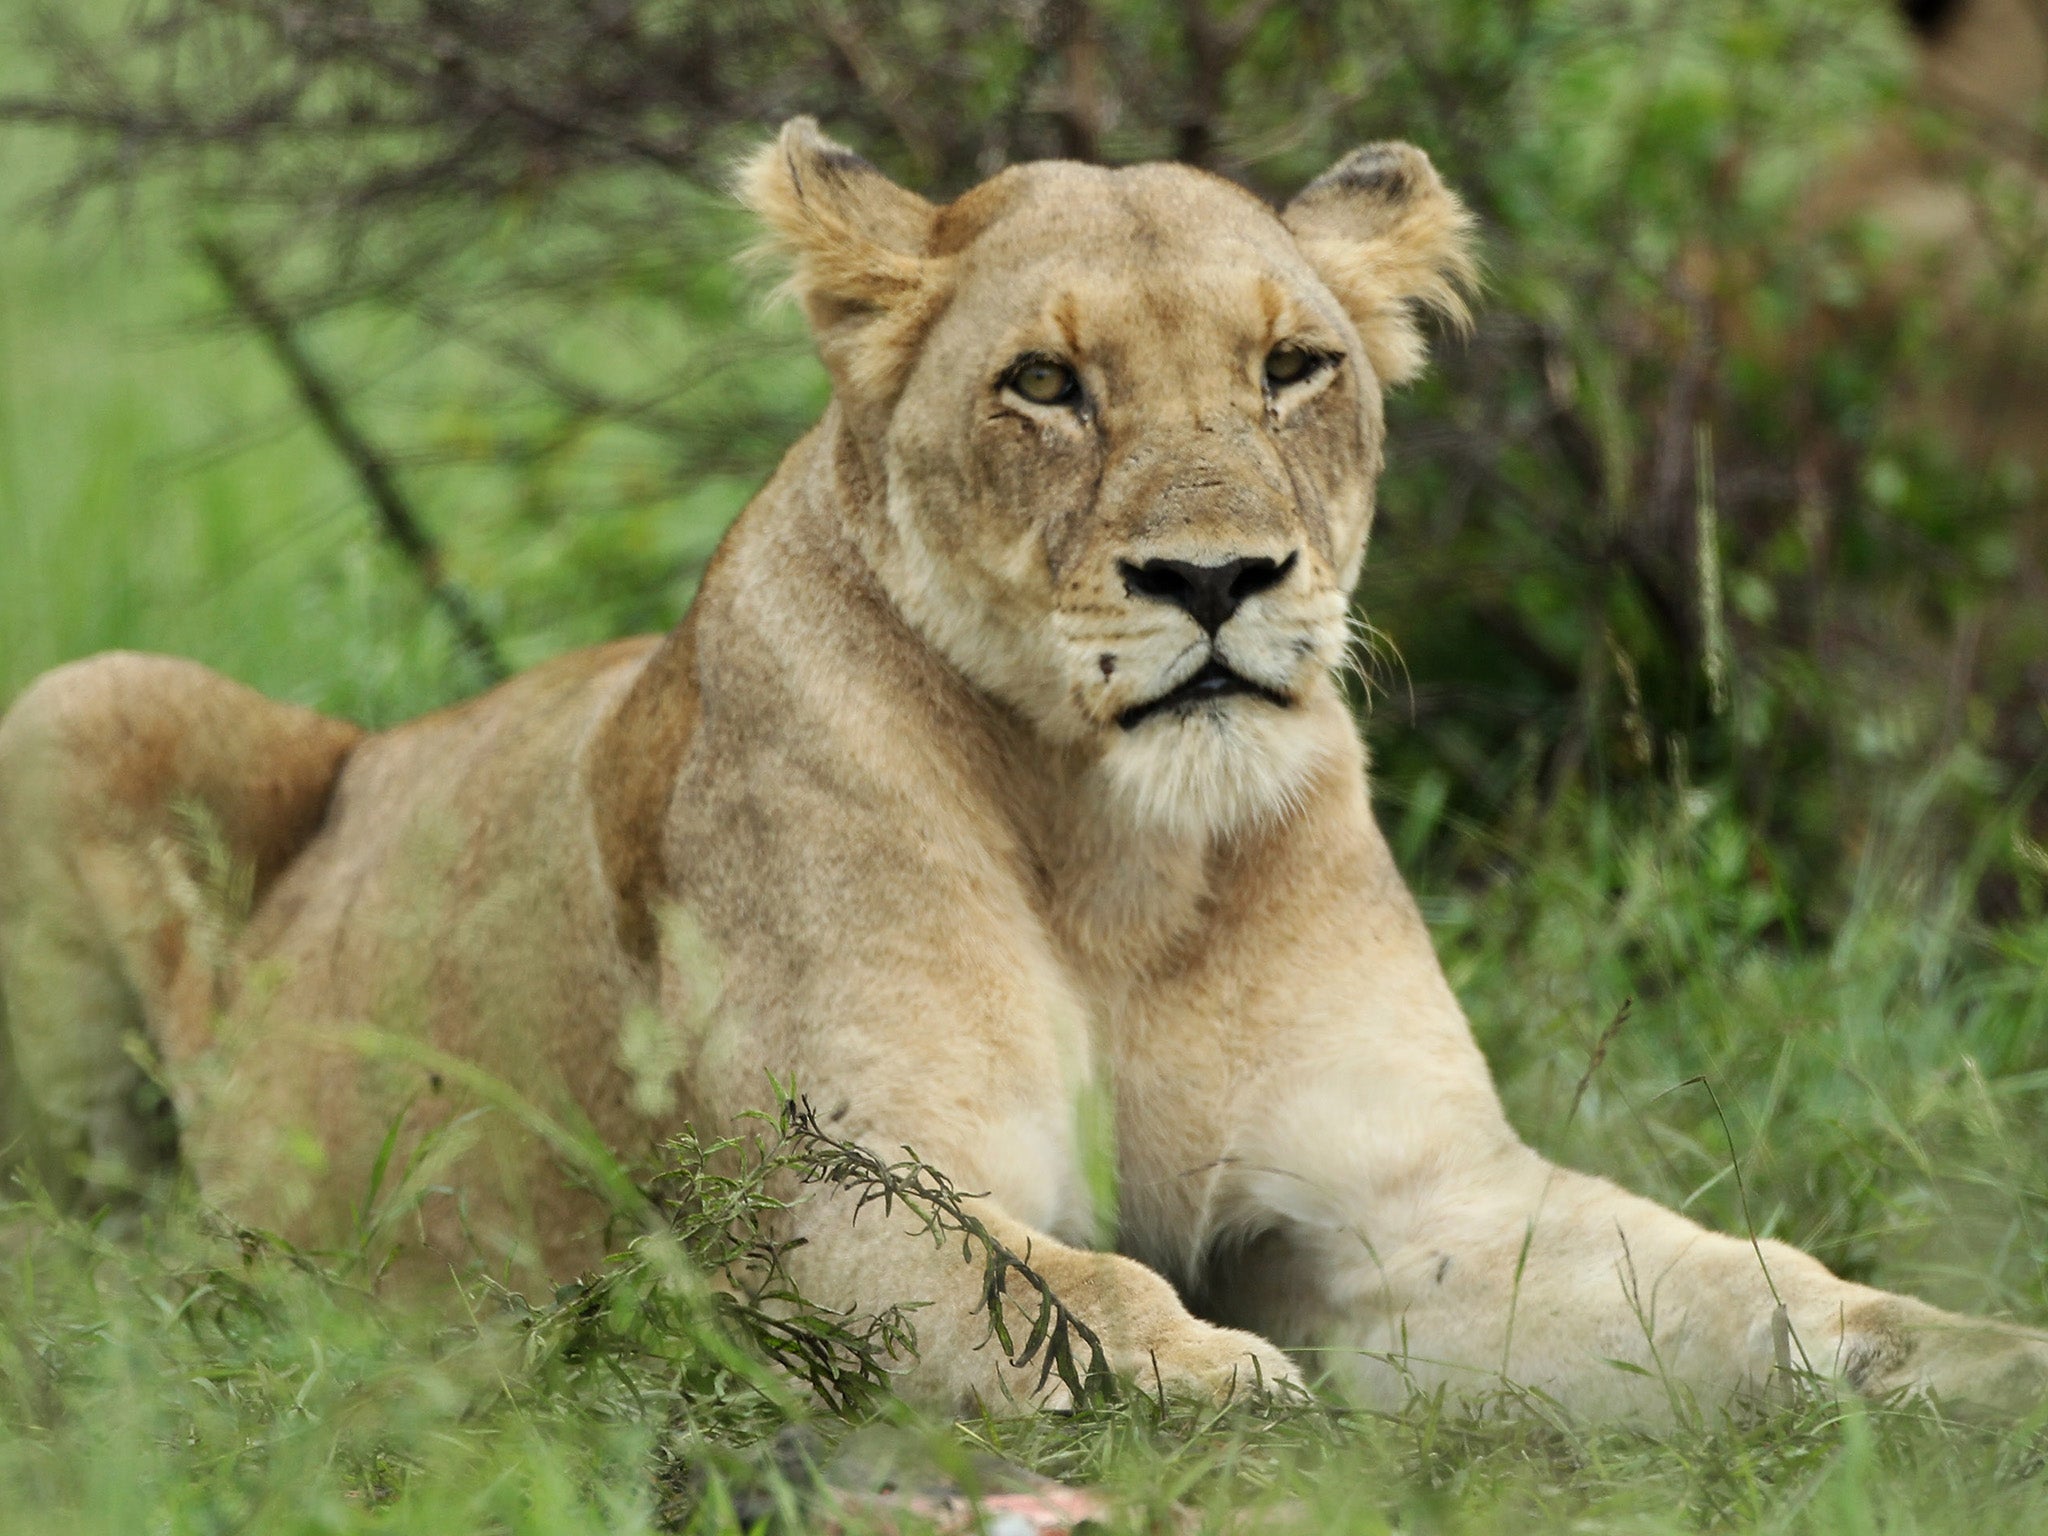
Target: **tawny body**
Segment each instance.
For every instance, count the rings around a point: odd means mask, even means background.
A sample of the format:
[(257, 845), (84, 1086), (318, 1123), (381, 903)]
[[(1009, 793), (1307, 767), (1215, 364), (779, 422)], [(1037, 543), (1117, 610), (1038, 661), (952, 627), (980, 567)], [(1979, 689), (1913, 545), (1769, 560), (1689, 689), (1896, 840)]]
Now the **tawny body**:
[[(140, 1038), (172, 1090), (182, 1151), (210, 1200), (309, 1242), (375, 1237), (415, 1270), (479, 1263), (520, 1276), (569, 1274), (605, 1251), (608, 1207), (563, 1172), (565, 1142), (588, 1135), (632, 1165), (683, 1123), (713, 1135), (793, 1084), (842, 1136), (937, 1163), (1100, 1335), (1117, 1370), (1211, 1393), (1295, 1374), (1286, 1346), (1363, 1399), (1529, 1385), (1586, 1414), (1650, 1414), (1757, 1390), (1788, 1360), (1875, 1390), (1914, 1385), (2004, 1406), (2033, 1400), (2048, 1357), (2035, 1337), (1845, 1283), (1793, 1249), (1732, 1239), (1537, 1157), (1517, 1140), (1370, 812), (1363, 750), (1334, 683), (1380, 460), (1381, 392), (1421, 366), (1415, 304), (1455, 310), (1466, 221), (1417, 151), (1387, 145), (1347, 158), (1278, 217), (1227, 184), (1177, 168), (1024, 167), (936, 210), (797, 123), (749, 170), (747, 194), (788, 248), (838, 399), (734, 527), (677, 633), (568, 657), (462, 707), (372, 738), (164, 658), (105, 657), (52, 673), (0, 722), (0, 989), (18, 1073), (59, 1177), (118, 1185), (158, 1144), (134, 1111)], [(924, 1302), (907, 1387), (947, 1401), (1028, 1396), (1038, 1381), (983, 1345), (980, 1276), (958, 1252), (828, 1191), (794, 1210), (793, 1278), (825, 1304)], [(246, 924), (224, 922), (180, 817), (211, 827), (218, 867), (250, 869)], [(1088, 1167), (1097, 1134), (1118, 1174), (1113, 1254)]]

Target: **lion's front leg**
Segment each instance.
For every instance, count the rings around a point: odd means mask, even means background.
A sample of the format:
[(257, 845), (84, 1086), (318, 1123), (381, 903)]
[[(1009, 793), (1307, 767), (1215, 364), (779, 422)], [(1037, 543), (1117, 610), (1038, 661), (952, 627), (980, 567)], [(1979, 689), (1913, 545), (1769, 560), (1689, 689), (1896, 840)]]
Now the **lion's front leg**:
[[(1104, 1375), (1150, 1393), (1194, 1394), (1218, 1401), (1252, 1396), (1300, 1380), (1296, 1368), (1277, 1348), (1247, 1333), (1215, 1326), (1192, 1317), (1165, 1278), (1128, 1257), (1077, 1248), (1019, 1221), (991, 1199), (963, 1202), (970, 1227), (942, 1216), (936, 1222), (916, 1199), (862, 1203), (863, 1188), (856, 1184), (798, 1206), (795, 1234), (801, 1241), (784, 1259), (797, 1289), (811, 1301), (865, 1316), (886, 1305), (905, 1305), (916, 1337), (915, 1357), (901, 1361), (900, 1389), (912, 1398), (953, 1408), (980, 1406), (996, 1411), (1072, 1405), (1074, 1387), (1090, 1388)], [(995, 1328), (990, 1307), (1000, 1308), (1002, 1329)]]
[[(731, 1125), (743, 1112), (771, 1110), (771, 1081), (816, 1109), (811, 1181), (788, 1211), (787, 1277), (810, 1303), (864, 1317), (903, 1306), (916, 1333), (916, 1359), (903, 1362), (902, 1390), (923, 1401), (997, 1408), (1061, 1403), (1069, 1385), (1044, 1369), (1053, 1338), (1032, 1340), (1047, 1294), (1099, 1343), (1102, 1366), (1151, 1390), (1237, 1396), (1297, 1377), (1285, 1355), (1262, 1340), (1194, 1318), (1162, 1275), (1131, 1258), (1084, 1247), (1096, 1224), (1080, 1149), (1080, 1106), (1094, 1090), (1094, 1062), (1079, 1007), (1007, 889), (963, 883), (930, 852), (948, 846), (938, 834), (903, 845), (893, 826), (872, 829), (882, 852), (829, 867), (903, 872), (889, 909), (811, 873), (776, 876), (793, 842), (745, 841), (756, 828), (794, 825), (807, 806), (707, 819), (695, 865), (691, 905), (669, 927), (675, 954), (667, 1000), (681, 1037), (702, 1038), (688, 1081), (690, 1116), (699, 1126)], [(878, 1176), (918, 1165), (937, 1172), (958, 1196), (957, 1212)], [(789, 893), (781, 922), (804, 927), (802, 948), (762, 929), (755, 884)], [(717, 956), (718, 992), (709, 1020), (694, 1024), (691, 964), (703, 953)], [(795, 776), (761, 771), (746, 775), (746, 796), (778, 794)], [(1064, 1340), (1084, 1376), (1095, 1351), (1078, 1333)], [(991, 1334), (991, 1279), (1012, 1350)], [(726, 870), (745, 883), (736, 890), (712, 884)], [(850, 812), (827, 830), (847, 837)]]
[(1779, 1381), (1826, 1380), (1873, 1395), (1913, 1389), (1998, 1410), (2032, 1406), (2048, 1394), (2048, 1343), (2027, 1331), (1951, 1316), (1919, 1302), (1846, 1282), (1795, 1248), (1713, 1232), (1608, 1182), (1550, 1165), (1515, 1136), (1419, 917), (1358, 794), (1333, 788), (1316, 839), (1281, 833), (1242, 863), (1231, 928), (1201, 949), (1204, 964), (1149, 992), (1121, 1029), (1118, 1118), (1127, 1153), (1122, 1208), (1132, 1250), (1174, 1271), (1202, 1314), (1306, 1352), (1350, 1395), (1394, 1407), (1416, 1390), (1491, 1402), (1533, 1391), (1583, 1417), (1661, 1419), (1764, 1393)]
[[(1221, 1401), (1299, 1381), (1298, 1370), (1281, 1351), (1258, 1337), (1194, 1318), (1165, 1277), (1129, 1257), (1081, 1247), (1047, 1229), (1074, 1225), (1059, 1170), (1075, 1156), (1057, 1130), (1065, 1110), (1046, 1076), (994, 1081), (927, 1054), (927, 1076), (880, 1081), (849, 1062), (811, 1084), (821, 1110), (800, 1117), (791, 1148), (804, 1171), (802, 1182), (779, 1192), (786, 1204), (772, 1225), (785, 1278), (807, 1302), (864, 1323), (899, 1308), (915, 1333), (915, 1346), (896, 1361), (899, 1390), (915, 1399), (956, 1409), (980, 1406), (996, 1411), (1072, 1405), (1076, 1393), (1123, 1380), (1146, 1392), (1190, 1393)], [(979, 1114), (949, 1119), (939, 1108), (975, 1105)]]
[(1999, 1412), (2029, 1409), (2048, 1395), (2048, 1343), (2027, 1331), (1950, 1315), (1915, 1300), (1846, 1282), (1794, 1247), (1716, 1233), (1602, 1180), (1552, 1166), (1522, 1147), (1468, 1163), (1451, 1160), (1405, 1215), (1382, 1200), (1346, 1203), (1340, 1191), (1320, 1214), (1293, 1197), (1294, 1275), (1310, 1292), (1294, 1302), (1334, 1380), (1362, 1400), (1393, 1407), (1417, 1389), (1482, 1402), (1536, 1393), (1578, 1417), (1664, 1421), (1819, 1387), (1883, 1396), (1904, 1390)]

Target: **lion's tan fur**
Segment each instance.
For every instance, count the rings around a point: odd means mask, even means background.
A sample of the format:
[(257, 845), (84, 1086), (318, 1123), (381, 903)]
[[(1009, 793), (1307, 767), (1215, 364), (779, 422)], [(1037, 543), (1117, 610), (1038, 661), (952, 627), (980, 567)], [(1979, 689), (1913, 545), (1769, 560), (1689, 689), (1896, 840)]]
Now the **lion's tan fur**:
[[(1380, 145), (1343, 161), (1279, 216), (1228, 182), (1180, 167), (1021, 166), (935, 208), (798, 121), (739, 180), (782, 251), (835, 382), (835, 402), (732, 528), (679, 630), (562, 659), (464, 706), (367, 738), (166, 658), (100, 657), (46, 677), (0, 723), (0, 968), (12, 1035), (57, 1168), (102, 1191), (136, 1172), (123, 1031), (146, 1037), (176, 1098), (183, 1151), (209, 1199), (308, 1242), (351, 1239), (388, 1131), (401, 1128), (375, 1238), (418, 1274), (481, 1262), (525, 1279), (568, 1274), (603, 1253), (608, 1207), (562, 1171), (583, 1131), (634, 1165), (686, 1121), (713, 1135), (793, 1082), (841, 1135), (934, 1160), (1098, 1331), (1119, 1371), (1209, 1392), (1293, 1375), (1285, 1344), (1365, 1400), (1526, 1382), (1587, 1413), (1668, 1413), (1674, 1390), (1716, 1400), (1764, 1386), (1775, 1367), (1773, 1286), (1811, 1363), (1875, 1388), (1918, 1384), (2006, 1399), (2036, 1390), (2038, 1344), (1839, 1281), (1793, 1250), (1718, 1237), (1610, 1185), (1549, 1166), (1517, 1140), (1370, 812), (1363, 751), (1335, 683), (1382, 456), (1382, 391), (1422, 364), (1421, 312), (1461, 313), (1470, 221), (1417, 150)], [(1029, 1395), (1037, 1379), (984, 1348), (978, 1271), (901, 1221), (823, 1193), (791, 1212), (795, 1280), (827, 1305), (925, 1301), (908, 1388), (947, 1400)], [(176, 803), (197, 798), (259, 875), (247, 924), (215, 946), (204, 987), (176, 980), (194, 921), (168, 834)], [(1206, 569), (1237, 559), (1266, 574), (1213, 629), (1138, 584), (1153, 561)], [(1111, 1105), (1121, 1254), (1098, 1252), (1086, 1120)], [(1262, 689), (1139, 714), (1213, 657)], [(1005, 382), (1028, 356), (1060, 358), (1079, 382), (1064, 404), (1033, 403)], [(1269, 384), (1267, 356), (1284, 343), (1327, 359), (1299, 383)]]

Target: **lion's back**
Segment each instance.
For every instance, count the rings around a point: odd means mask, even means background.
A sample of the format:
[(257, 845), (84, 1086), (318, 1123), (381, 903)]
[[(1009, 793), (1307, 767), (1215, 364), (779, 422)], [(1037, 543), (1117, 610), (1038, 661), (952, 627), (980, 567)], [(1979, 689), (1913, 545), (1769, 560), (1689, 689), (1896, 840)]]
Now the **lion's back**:
[[(649, 637), (581, 651), (524, 674), (479, 698), (364, 740), (342, 769), (324, 825), (255, 911), (239, 945), (240, 987), (213, 1051), (197, 1067), (185, 1148), (208, 1191), (238, 1213), (315, 1241), (341, 1237), (395, 1123), (397, 1161), (429, 1147), (428, 1132), (482, 1106), (463, 1136), (512, 1131), (514, 1098), (561, 1125), (594, 1119), (617, 1149), (633, 1086), (617, 1051), (619, 1023), (645, 992), (645, 973), (619, 945), (616, 901), (594, 843), (591, 744), (660, 643)], [(597, 1213), (513, 1209), (508, 1225), (550, 1237), (582, 1230)], [(529, 1129), (496, 1145), (497, 1183), (537, 1151)], [(531, 1181), (536, 1202), (584, 1201), (545, 1176)], [(386, 1197), (399, 1176), (387, 1164)]]

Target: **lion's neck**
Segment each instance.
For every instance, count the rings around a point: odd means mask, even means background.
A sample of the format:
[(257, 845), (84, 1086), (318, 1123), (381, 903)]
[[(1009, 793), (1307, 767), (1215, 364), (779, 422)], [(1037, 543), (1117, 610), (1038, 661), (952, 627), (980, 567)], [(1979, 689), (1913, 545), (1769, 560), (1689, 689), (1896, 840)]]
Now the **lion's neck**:
[(1167, 964), (1199, 936), (1218, 875), (1218, 851), (1207, 838), (1158, 836), (1133, 824), (1122, 802), (1112, 797), (1098, 779), (1084, 776), (1064, 787), (1065, 793), (1038, 818), (1045, 873), (1042, 898), (1048, 924), (1077, 965), (1109, 978), (1144, 976)]

